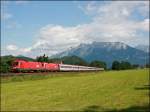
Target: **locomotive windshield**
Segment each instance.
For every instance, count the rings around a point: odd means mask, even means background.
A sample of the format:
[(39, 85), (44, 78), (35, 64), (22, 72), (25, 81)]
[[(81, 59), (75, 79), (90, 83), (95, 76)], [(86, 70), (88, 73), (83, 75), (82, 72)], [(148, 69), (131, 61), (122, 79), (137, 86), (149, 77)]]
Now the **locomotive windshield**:
[(14, 62), (13, 65), (14, 66), (18, 66), (18, 62)]

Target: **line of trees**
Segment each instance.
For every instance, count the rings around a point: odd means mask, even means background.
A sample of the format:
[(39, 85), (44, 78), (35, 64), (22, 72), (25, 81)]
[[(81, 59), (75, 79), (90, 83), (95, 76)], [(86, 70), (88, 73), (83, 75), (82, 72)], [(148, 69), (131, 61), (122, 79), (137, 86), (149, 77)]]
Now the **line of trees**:
[(132, 69), (132, 65), (128, 62), (127, 61), (123, 61), (119, 62), (120, 61), (114, 61), (112, 64), (112, 70), (119, 70)]
[(114, 61), (112, 64), (112, 65), (111, 69), (114, 70), (124, 70), (131, 69), (144, 68), (150, 68), (150, 64), (146, 64), (142, 66), (138, 64), (131, 64), (131, 63), (127, 61), (123, 61), (119, 62), (120, 61)]

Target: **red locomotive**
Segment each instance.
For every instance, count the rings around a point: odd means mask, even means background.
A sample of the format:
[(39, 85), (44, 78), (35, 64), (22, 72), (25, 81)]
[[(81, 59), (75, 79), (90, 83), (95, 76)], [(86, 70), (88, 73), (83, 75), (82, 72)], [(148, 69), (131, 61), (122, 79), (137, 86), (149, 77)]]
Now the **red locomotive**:
[(31, 72), (42, 71), (95, 71), (104, 70), (104, 68), (89, 67), (85, 66), (72, 65), (64, 64), (49, 63), (43, 62), (34, 62), (18, 59), (16, 59), (12, 64), (12, 71), (15, 72), (22, 72), (27, 71), (25, 72), (33, 71)]
[(59, 69), (59, 64), (52, 63), (38, 62), (32, 62), (24, 60), (23, 60), (18, 59), (14, 61), (12, 65), (12, 69), (14, 72), (21, 71), (58, 71)]

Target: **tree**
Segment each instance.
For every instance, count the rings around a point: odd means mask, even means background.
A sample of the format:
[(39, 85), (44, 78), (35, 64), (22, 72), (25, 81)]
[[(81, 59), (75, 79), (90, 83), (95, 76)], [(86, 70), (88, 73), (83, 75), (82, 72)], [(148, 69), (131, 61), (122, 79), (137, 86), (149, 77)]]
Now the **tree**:
[(150, 68), (150, 64), (146, 63), (148, 64), (145, 64), (146, 69), (147, 68)]
[(93, 60), (90, 64), (90, 66), (95, 67), (103, 68), (106, 69), (107, 67), (105, 62), (96, 60), (94, 62)]
[(122, 70), (131, 69), (132, 67), (130, 63), (126, 61), (122, 61), (120, 64), (120, 69)]
[(46, 56), (45, 54), (42, 56), (40, 56), (35, 59), (39, 62), (48, 62), (49, 60), (48, 61), (48, 56)]
[(133, 64), (132, 67), (134, 69), (141, 67), (137, 64)]
[(112, 70), (120, 70), (120, 62), (116, 61), (115, 60), (112, 64)]
[(134, 68), (132, 66), (129, 62), (125, 61), (117, 62), (119, 61), (114, 61), (112, 64), (112, 69), (115, 70), (124, 70)]
[(4, 64), (1, 64), (0, 68), (0, 72), (3, 73), (11, 72), (10, 71), (10, 66), (6, 63), (2, 63)]
[(11, 71), (12, 62), (16, 59), (14, 56), (9, 55), (7, 56), (1, 56), (0, 59), (0, 72), (2, 73), (6, 73)]

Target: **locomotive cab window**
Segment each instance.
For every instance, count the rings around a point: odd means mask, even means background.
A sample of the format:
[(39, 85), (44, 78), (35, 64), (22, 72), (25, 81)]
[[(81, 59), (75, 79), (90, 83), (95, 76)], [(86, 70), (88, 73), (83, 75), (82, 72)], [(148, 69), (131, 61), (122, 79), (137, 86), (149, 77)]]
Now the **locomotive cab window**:
[(13, 65), (14, 66), (18, 66), (19, 63), (18, 62), (14, 62)]

